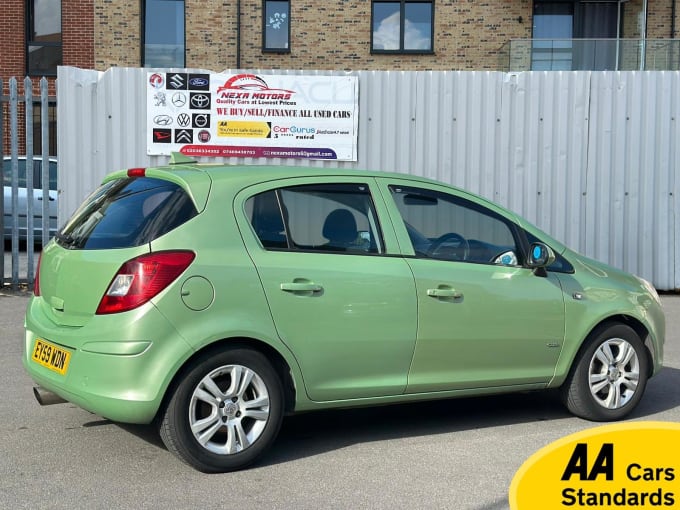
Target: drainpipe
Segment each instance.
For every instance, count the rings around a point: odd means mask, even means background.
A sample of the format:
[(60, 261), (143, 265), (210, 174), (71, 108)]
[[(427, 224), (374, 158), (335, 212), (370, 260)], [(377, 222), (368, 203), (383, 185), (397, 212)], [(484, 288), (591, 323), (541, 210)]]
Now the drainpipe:
[(645, 70), (646, 66), (646, 49), (647, 27), (648, 5), (648, 0), (644, 0), (643, 7), (643, 17), (642, 24), (643, 22), (642, 33), (641, 49), (640, 68), (641, 71)]
[(671, 31), (670, 35), (671, 39), (675, 39), (675, 28), (676, 8), (676, 4), (677, 0), (673, 0), (671, 8), (672, 9), (671, 14)]
[(617, 14), (616, 37), (616, 45), (615, 66), (615, 70), (618, 71), (620, 66), (619, 60), (620, 60), (621, 31), (621, 14), (622, 2), (623, 0), (619, 0), (617, 4)]
[(237, 70), (241, 68), (241, 0), (237, 0), (237, 31), (236, 54), (236, 68)]

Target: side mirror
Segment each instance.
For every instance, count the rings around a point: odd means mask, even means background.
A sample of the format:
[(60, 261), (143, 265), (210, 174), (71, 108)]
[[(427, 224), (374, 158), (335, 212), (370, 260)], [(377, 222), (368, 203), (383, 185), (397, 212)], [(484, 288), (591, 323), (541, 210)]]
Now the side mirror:
[(540, 268), (544, 268), (551, 265), (555, 261), (556, 257), (552, 249), (543, 243), (538, 242), (530, 244), (530, 248), (526, 263), (527, 267), (536, 269)]

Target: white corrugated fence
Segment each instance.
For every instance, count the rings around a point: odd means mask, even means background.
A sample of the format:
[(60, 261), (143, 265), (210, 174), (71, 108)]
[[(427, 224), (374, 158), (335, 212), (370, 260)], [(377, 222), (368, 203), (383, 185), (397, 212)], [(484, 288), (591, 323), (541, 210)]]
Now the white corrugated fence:
[[(401, 172), (434, 178), (485, 196), (513, 210), (577, 251), (647, 278), (660, 290), (680, 289), (679, 244), (676, 229), (678, 183), (675, 176), (680, 167), (680, 72), (479, 72), (405, 71), (313, 72), (308, 71), (254, 71), (259, 74), (355, 74), (359, 80), (358, 162), (230, 158), (231, 163), (351, 167)], [(166, 156), (146, 156), (146, 68), (113, 68), (103, 73), (62, 66), (58, 72), (59, 216), (62, 223), (108, 172), (122, 168), (157, 165), (168, 161)]]

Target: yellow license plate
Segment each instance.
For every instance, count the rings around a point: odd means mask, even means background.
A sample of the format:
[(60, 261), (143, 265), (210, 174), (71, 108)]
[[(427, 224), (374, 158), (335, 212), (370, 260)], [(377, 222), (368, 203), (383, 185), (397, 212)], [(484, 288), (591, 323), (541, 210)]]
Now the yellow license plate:
[(32, 360), (47, 368), (56, 372), (62, 375), (65, 375), (68, 369), (71, 353), (68, 351), (51, 343), (41, 339), (36, 339), (33, 350), (32, 356)]

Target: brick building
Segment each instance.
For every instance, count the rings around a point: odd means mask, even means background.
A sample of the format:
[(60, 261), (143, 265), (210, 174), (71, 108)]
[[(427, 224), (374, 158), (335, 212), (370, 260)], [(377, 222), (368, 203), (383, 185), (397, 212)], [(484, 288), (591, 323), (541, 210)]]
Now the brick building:
[(47, 76), (53, 92), (57, 64), (104, 70), (112, 66), (178, 67), (201, 68), (217, 71), (228, 69), (401, 70), (518, 70), (541, 69), (679, 69), (680, 47), (675, 39), (680, 22), (679, 0), (481, 0), (273, 0), (4, 0), (0, 20), (0, 77), (3, 81), (3, 95), (7, 94), (8, 77)]

